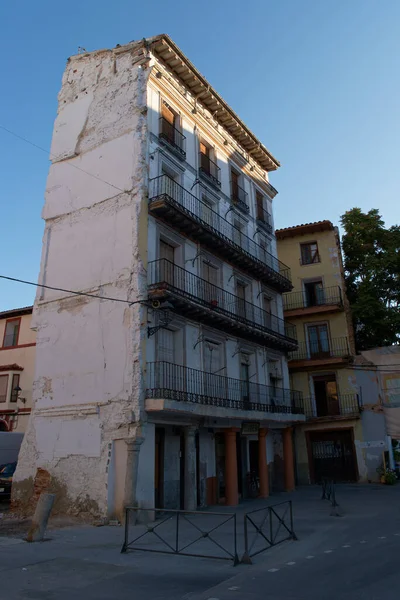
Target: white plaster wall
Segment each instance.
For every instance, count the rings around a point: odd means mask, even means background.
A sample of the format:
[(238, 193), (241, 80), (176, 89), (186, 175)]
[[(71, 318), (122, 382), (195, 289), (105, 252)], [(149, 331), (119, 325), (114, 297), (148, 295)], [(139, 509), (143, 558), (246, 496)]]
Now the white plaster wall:
[[(148, 70), (135, 66), (132, 52), (105, 51), (74, 57), (68, 62), (59, 99), (59, 108), (53, 134), (52, 149), (53, 162), (48, 179), (43, 217), (46, 221), (39, 281), (53, 286), (131, 301), (146, 296), (147, 206), (144, 194), (147, 178), (146, 156), (147, 140), (146, 95)], [(144, 312), (140, 305), (129, 306), (127, 302), (101, 300), (38, 288), (33, 323), (37, 330), (37, 343), (33, 413), (23, 445), (15, 478), (14, 493), (16, 501), (28, 503), (27, 490), (39, 467), (48, 471), (53, 485), (64, 491), (58, 499), (60, 511), (88, 510), (97, 514), (107, 514), (107, 475), (109, 443), (124, 436), (132, 437), (142, 410), (142, 379), (144, 332), (141, 328)]]

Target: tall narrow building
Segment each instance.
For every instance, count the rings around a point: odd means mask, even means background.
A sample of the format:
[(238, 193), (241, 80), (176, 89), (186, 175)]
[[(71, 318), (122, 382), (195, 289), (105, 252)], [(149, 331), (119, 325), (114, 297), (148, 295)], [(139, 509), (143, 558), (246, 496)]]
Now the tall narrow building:
[(278, 250), (279, 256), (288, 263), (292, 270), (294, 290), (284, 294), (284, 313), (295, 325), (299, 343), (298, 349), (289, 354), (289, 368), (292, 385), (303, 392), (306, 422), (296, 427), (296, 464), (299, 483), (318, 483), (323, 476), (339, 481), (356, 481), (367, 478), (368, 457), (364, 455), (363, 435), (374, 435), (378, 428), (367, 425), (363, 434), (362, 409), (362, 390), (358, 384), (356, 372), (353, 367), (355, 352), (354, 336), (349, 305), (346, 295), (338, 229), (330, 221), (326, 220), (277, 230)]
[(301, 395), (290, 389), (286, 354), (298, 349), (294, 328), (283, 320), (282, 293), (292, 290), (290, 269), (278, 260), (271, 205), (276, 192), (267, 176), (280, 165), (166, 34), (119, 47), (70, 57), (64, 74), (52, 144), (52, 159), (43, 214), (45, 228), (39, 283), (77, 292), (81, 295), (39, 287), (34, 310), (34, 325), (37, 330), (37, 356), (33, 412), (15, 478), (14, 501), (23, 505), (43, 489), (55, 489), (59, 511), (83, 511), (120, 517), (125, 504), (192, 509), (221, 501), (233, 506), (257, 488), (259, 495), (267, 497), (270, 487), (292, 489), (294, 485), (292, 424), (304, 420)]

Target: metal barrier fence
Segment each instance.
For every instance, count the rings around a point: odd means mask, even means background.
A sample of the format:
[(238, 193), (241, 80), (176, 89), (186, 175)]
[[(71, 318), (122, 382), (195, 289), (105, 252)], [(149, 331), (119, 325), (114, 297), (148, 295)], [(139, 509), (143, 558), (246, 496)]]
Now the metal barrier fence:
[[(208, 558), (232, 560), (234, 565), (239, 564), (237, 549), (237, 528), (236, 513), (215, 512), (207, 511), (190, 511), (167, 509), (148, 509), (127, 507), (125, 517), (125, 536), (121, 552), (125, 553), (131, 550), (136, 550)], [(135, 533), (133, 539), (130, 539), (130, 526), (135, 525)]]
[[(293, 526), (293, 518), (292, 501), (288, 500), (278, 504), (257, 509), (247, 513), (244, 516), (244, 538), (245, 550), (241, 562), (247, 564), (252, 564), (251, 558), (263, 552), (271, 547), (290, 539), (297, 540)], [(253, 528), (252, 534), (248, 529)]]

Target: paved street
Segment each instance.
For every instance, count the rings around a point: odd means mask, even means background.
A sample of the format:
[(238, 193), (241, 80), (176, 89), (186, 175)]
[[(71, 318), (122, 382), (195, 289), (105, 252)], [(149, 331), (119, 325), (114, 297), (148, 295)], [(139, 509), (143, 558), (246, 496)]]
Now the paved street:
[[(254, 564), (235, 567), (225, 561), (136, 552), (120, 554), (123, 532), (121, 527), (79, 527), (49, 530), (49, 541), (38, 544), (28, 544), (17, 537), (0, 537), (0, 564), (2, 596), (12, 600), (30, 598), (52, 600), (83, 597), (87, 600), (112, 598), (138, 600), (210, 600), (280, 598), (284, 600), (324, 598), (391, 599), (398, 595), (397, 586), (400, 581), (398, 562), (400, 542), (400, 519), (399, 515), (400, 485), (393, 488), (381, 486), (339, 486), (337, 494), (343, 517), (330, 516), (329, 502), (320, 500), (321, 489), (314, 487), (300, 489), (293, 494), (296, 531), (300, 541), (287, 542), (255, 557)], [(238, 518), (239, 525), (244, 509), (249, 510), (263, 504), (258, 501), (240, 507)], [(286, 499), (287, 494), (271, 497), (271, 503)]]

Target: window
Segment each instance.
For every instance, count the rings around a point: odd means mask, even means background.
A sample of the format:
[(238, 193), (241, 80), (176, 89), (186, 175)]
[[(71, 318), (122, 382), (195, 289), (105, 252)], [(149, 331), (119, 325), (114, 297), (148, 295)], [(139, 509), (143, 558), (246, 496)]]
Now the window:
[(241, 398), (245, 405), (250, 402), (250, 372), (249, 357), (246, 355), (242, 355), (241, 358), (240, 370), (241, 390)]
[(213, 148), (204, 141), (200, 141), (199, 145), (200, 151), (199, 166), (199, 170), (200, 174), (206, 175), (208, 180), (211, 180), (212, 183), (220, 186), (220, 169), (216, 163), (215, 156)]
[(265, 220), (264, 213), (264, 201), (263, 196), (257, 189), (256, 191), (256, 197), (257, 215), (257, 219), (263, 221)]
[(318, 251), (318, 246), (316, 242), (306, 243), (300, 245), (301, 253), (301, 264), (304, 265), (319, 263), (320, 259)]
[(231, 169), (231, 194), (233, 202), (236, 203), (239, 199), (239, 175), (235, 170)]
[(10, 347), (17, 346), (18, 342), (20, 323), (20, 319), (14, 319), (6, 321), (5, 334), (4, 336), (3, 347)]
[(211, 175), (211, 160), (210, 162), (211, 156), (210, 157), (211, 152), (211, 148), (203, 142), (200, 142), (200, 166), (201, 168), (206, 174)]
[(0, 375), (0, 403), (5, 403), (7, 399), (8, 376), (9, 375)]
[(173, 363), (175, 362), (175, 336), (173, 330), (164, 329), (160, 329), (158, 332), (157, 346), (158, 354), (158, 360)]
[(212, 227), (217, 228), (218, 224), (217, 216), (214, 211), (212, 202), (203, 194), (201, 199), (202, 201), (200, 204), (200, 218), (206, 223)]
[(212, 305), (217, 306), (223, 303), (223, 297), (220, 293), (219, 286), (219, 270), (217, 266), (213, 264), (208, 260), (202, 260), (201, 265), (201, 277), (198, 281), (199, 286), (198, 293), (199, 298)]
[(324, 304), (324, 294), (322, 280), (317, 281), (309, 282), (304, 283), (305, 301), (305, 306), (308, 307), (316, 306)]
[(238, 281), (236, 284), (237, 306), (237, 313), (240, 317), (246, 318), (246, 290), (247, 286), (243, 283)]
[(259, 241), (260, 251), (260, 260), (270, 267), (274, 269), (271, 252), (271, 242), (268, 240), (262, 237), (260, 237), (260, 243)]
[(20, 379), (20, 375), (18, 374), (13, 374), (12, 379), (12, 384), (11, 391), (10, 402), (17, 402), (18, 398), (18, 391), (16, 391), (16, 388), (19, 388)]
[(225, 378), (220, 376), (224, 366), (223, 345), (214, 341), (205, 339), (203, 347), (204, 373), (203, 371), (204, 391), (205, 395), (211, 398), (226, 398), (226, 391), (225, 387), (226, 383)]
[(238, 219), (234, 219), (233, 224), (233, 241), (244, 250), (247, 251), (249, 250), (249, 240), (246, 234), (246, 227), (245, 223)]
[(310, 354), (311, 358), (322, 358), (330, 356), (330, 349), (328, 328), (326, 324), (308, 326), (308, 338)]
[(326, 374), (328, 375), (316, 376), (313, 377), (313, 381), (315, 400), (316, 412), (316, 416), (330, 416), (339, 415), (340, 411), (338, 395), (336, 378), (335, 374)]
[(159, 268), (158, 277), (158, 281), (167, 282), (173, 284), (174, 280), (174, 264), (175, 248), (171, 245), (164, 241), (165, 240), (160, 239), (160, 260), (157, 264), (159, 265), (158, 270)]
[(177, 114), (173, 110), (167, 103), (163, 101), (161, 109), (161, 136), (174, 146), (176, 143), (176, 138), (175, 134), (177, 122)]
[(262, 302), (263, 300), (263, 308), (264, 312), (263, 314), (265, 327), (270, 328), (271, 328), (271, 320), (272, 322), (271, 315), (272, 312), (271, 307), (271, 298), (266, 295), (263, 295)]

